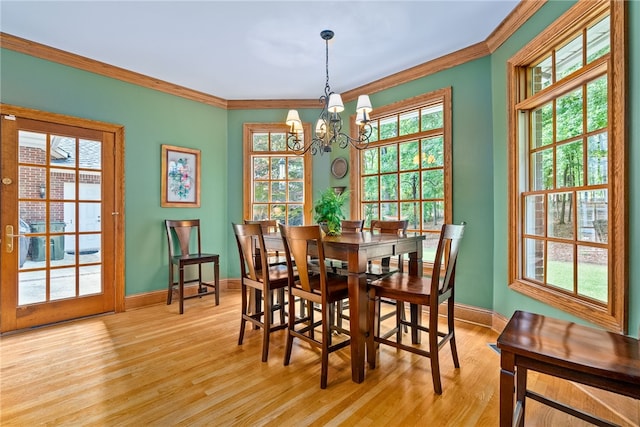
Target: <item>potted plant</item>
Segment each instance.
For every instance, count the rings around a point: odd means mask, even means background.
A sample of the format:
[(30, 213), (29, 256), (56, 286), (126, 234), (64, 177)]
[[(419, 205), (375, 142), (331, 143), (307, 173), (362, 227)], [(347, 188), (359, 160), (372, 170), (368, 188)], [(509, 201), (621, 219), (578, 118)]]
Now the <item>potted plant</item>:
[(328, 188), (322, 193), (320, 198), (314, 206), (314, 219), (317, 223), (322, 225), (327, 235), (341, 235), (341, 222), (345, 217), (342, 211), (342, 208), (346, 200), (347, 192), (338, 193), (332, 188)]

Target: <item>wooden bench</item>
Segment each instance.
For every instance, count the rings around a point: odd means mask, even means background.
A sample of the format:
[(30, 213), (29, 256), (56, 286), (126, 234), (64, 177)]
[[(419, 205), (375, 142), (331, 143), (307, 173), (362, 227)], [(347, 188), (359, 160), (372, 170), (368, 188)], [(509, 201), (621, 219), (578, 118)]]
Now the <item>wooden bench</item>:
[[(614, 424), (548, 398), (527, 389), (527, 371), (530, 370), (599, 388), (640, 400), (640, 341), (634, 338), (522, 311), (516, 311), (497, 340), (497, 345), (501, 352), (500, 395), (500, 426), (524, 426), (525, 398), (528, 397), (596, 425), (603, 426), (613, 426)], [(514, 389), (516, 397), (514, 409)]]

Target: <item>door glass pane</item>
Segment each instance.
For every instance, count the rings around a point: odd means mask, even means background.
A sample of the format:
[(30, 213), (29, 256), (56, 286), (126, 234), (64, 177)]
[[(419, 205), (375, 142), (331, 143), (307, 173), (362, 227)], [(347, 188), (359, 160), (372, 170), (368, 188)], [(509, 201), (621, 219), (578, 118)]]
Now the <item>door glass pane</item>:
[(78, 231), (84, 232), (91, 231), (101, 231), (101, 210), (102, 206), (101, 203), (78, 203), (78, 220), (79, 222)]
[(59, 269), (51, 270), (50, 300), (56, 300), (75, 297), (76, 295), (76, 279), (75, 281), (76, 273), (75, 268), (66, 268), (64, 269)]
[(79, 255), (94, 255), (89, 257), (80, 256), (80, 264), (95, 262), (99, 262), (101, 259), (100, 253), (101, 249), (101, 234), (82, 234), (78, 236), (79, 238)]
[(19, 198), (36, 199), (43, 199), (47, 197), (46, 178), (46, 169), (41, 167), (23, 166), (19, 166)]
[(18, 305), (24, 305), (37, 303), (46, 301), (46, 270), (36, 270), (38, 271), (20, 272), (18, 276), (19, 281), (18, 298)]
[(46, 165), (46, 150), (45, 152), (47, 134), (19, 130), (18, 134), (19, 144), (19, 149), (18, 158), (20, 163), (27, 163), (41, 165)]
[(59, 169), (50, 169), (50, 185), (49, 198), (55, 200), (72, 200), (76, 198), (76, 186), (75, 188), (76, 180), (76, 171), (72, 169)]
[(88, 266), (83, 266), (79, 268), (79, 295), (81, 296), (93, 294), (97, 294), (102, 292), (101, 281), (100, 282), (101, 272), (101, 265), (92, 265)]
[(85, 169), (102, 169), (101, 156), (101, 144), (99, 141), (95, 141), (80, 139), (79, 142), (79, 167)]
[(69, 137), (51, 135), (50, 154), (50, 164), (53, 165), (72, 167), (76, 167), (76, 139)]

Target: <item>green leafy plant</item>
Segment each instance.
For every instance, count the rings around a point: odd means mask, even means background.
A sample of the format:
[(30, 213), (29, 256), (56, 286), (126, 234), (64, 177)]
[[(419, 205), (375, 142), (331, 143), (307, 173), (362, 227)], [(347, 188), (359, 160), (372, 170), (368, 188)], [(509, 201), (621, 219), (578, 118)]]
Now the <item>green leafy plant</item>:
[(314, 220), (319, 224), (325, 224), (327, 235), (337, 235), (341, 234), (341, 220), (345, 219), (342, 209), (346, 200), (347, 191), (340, 194), (336, 193), (332, 188), (328, 188), (321, 194), (321, 198), (317, 201), (314, 207)]

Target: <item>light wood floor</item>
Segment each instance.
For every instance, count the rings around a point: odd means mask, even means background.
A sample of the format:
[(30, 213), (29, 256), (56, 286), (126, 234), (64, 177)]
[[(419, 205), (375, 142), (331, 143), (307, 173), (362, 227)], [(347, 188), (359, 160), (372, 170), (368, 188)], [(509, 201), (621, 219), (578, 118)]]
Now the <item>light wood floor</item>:
[[(239, 292), (229, 291), (222, 294), (220, 306), (215, 307), (211, 297), (186, 301), (184, 316), (177, 315), (177, 304), (153, 306), (120, 314), (97, 317), (0, 337), (0, 426), (65, 425), (123, 426), (222, 425), (349, 425), (494, 426), (498, 425), (499, 355), (487, 345), (496, 341), (497, 333), (483, 327), (458, 321), (456, 328), (461, 368), (454, 370), (448, 346), (440, 353), (444, 394), (434, 395), (428, 359), (386, 347), (381, 348), (378, 368), (367, 371), (365, 383), (355, 384), (351, 380), (348, 348), (330, 355), (329, 387), (322, 391), (319, 386), (319, 355), (296, 340), (290, 366), (282, 366), (285, 331), (274, 332), (268, 363), (260, 363), (261, 334), (249, 329), (242, 346), (237, 345), (239, 325)], [(529, 379), (531, 388), (557, 399), (583, 408), (625, 426), (638, 425), (638, 420), (624, 419), (586, 398), (573, 384), (531, 373)], [(527, 426), (581, 426), (585, 423), (532, 401), (527, 401)]]

